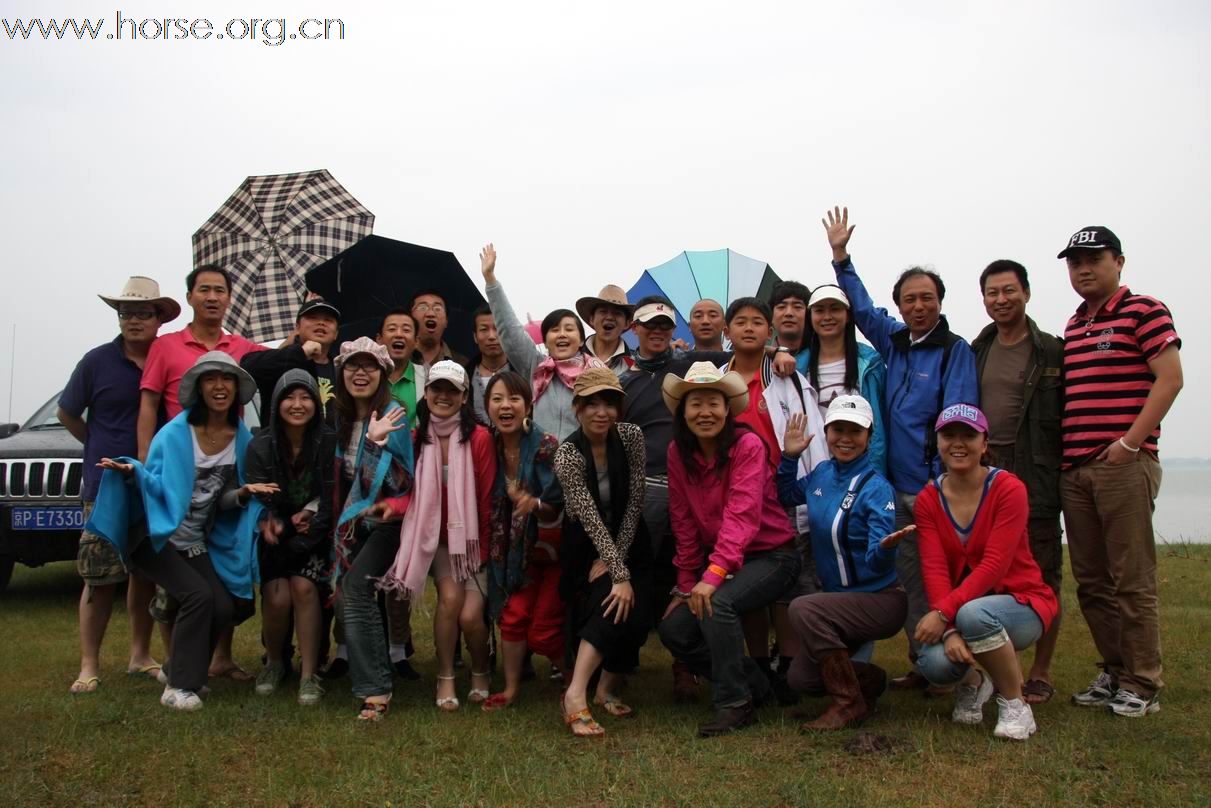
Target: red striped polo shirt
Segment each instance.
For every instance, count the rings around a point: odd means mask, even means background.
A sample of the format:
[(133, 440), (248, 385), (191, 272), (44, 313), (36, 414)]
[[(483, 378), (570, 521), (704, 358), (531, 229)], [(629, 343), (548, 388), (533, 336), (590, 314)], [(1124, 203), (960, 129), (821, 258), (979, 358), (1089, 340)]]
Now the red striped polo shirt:
[[(1171, 344), (1180, 348), (1181, 343), (1167, 307), (1156, 298), (1133, 294), (1123, 285), (1091, 320), (1088, 316), (1086, 303), (1082, 303), (1067, 324), (1064, 336), (1065, 403), (1062, 424), (1063, 468), (1067, 469), (1084, 462), (1126, 433), (1141, 410), (1155, 379), (1148, 363)], [(1144, 442), (1142, 448), (1155, 455), (1158, 451), (1159, 425)]]

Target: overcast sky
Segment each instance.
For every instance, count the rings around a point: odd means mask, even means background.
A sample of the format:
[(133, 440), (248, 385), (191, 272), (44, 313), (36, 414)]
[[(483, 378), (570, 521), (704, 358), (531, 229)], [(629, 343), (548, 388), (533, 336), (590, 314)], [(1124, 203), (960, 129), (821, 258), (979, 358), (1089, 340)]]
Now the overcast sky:
[[(247, 175), (326, 168), (377, 216), (375, 233), (453, 251), (481, 287), (476, 251), (489, 240), (499, 249), (498, 274), (518, 310), (540, 316), (612, 281), (624, 286), (684, 249), (733, 248), (811, 286), (833, 279), (820, 216), (833, 203), (848, 204), (857, 227), (850, 250), (874, 297), (886, 306), (898, 270), (916, 262), (934, 266), (950, 285), (944, 308), (957, 332), (970, 338), (986, 323), (976, 279), (993, 258), (1012, 257), (1029, 267), (1034, 292), (1029, 311), (1042, 326), (1058, 333), (1078, 301), (1056, 254), (1079, 227), (1098, 223), (1115, 229), (1127, 254), (1124, 283), (1168, 302), (1184, 341), (1185, 389), (1164, 425), (1163, 454), (1211, 457), (1211, 430), (1205, 421), (1207, 336), (1196, 329), (1211, 287), (1203, 266), (1211, 208), (1210, 6), (1205, 2), (1071, 3), (594, 3), (284, 3), (253, 3), (263, 16), (285, 17), (289, 33), (306, 17), (342, 19), (344, 41), (75, 41), (10, 41), (0, 30), (0, 142), (6, 162), (0, 200), (3, 245), (0, 346), (17, 330), (12, 416), (21, 421), (64, 384), (80, 354), (116, 334), (116, 317), (94, 294), (117, 292), (129, 274), (150, 274), (182, 302), (192, 233)], [(123, 17), (209, 18), (219, 30), (250, 5), (174, 2), (122, 8)], [(104, 17), (104, 32), (114, 32), (114, 5), (5, 0), (0, 17)], [(0, 414), (7, 415), (11, 350), (0, 354)]]

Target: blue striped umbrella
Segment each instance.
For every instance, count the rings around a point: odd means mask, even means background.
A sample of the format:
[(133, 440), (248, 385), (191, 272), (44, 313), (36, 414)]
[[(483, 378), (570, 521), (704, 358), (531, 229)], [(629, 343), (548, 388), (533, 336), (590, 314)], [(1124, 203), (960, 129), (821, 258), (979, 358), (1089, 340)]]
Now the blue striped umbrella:
[[(676, 309), (676, 329), (674, 335), (692, 345), (694, 340), (689, 330), (687, 319), (694, 304), (704, 298), (714, 299), (725, 309), (734, 299), (751, 296), (768, 299), (773, 287), (780, 279), (766, 262), (744, 256), (729, 249), (720, 249), (709, 251), (684, 251), (661, 265), (646, 270), (627, 293), (628, 302), (634, 303), (644, 296), (658, 294), (667, 298)], [(631, 332), (626, 332), (626, 340), (633, 348), (637, 340)]]

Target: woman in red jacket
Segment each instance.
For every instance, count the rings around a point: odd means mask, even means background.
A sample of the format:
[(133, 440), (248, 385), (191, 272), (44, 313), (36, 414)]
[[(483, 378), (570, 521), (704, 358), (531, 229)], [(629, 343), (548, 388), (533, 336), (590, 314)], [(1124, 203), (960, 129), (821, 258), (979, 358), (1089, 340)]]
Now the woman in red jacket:
[(488, 628), (484, 620), (489, 546), (491, 493), (496, 473), (496, 449), (489, 431), (477, 423), (467, 395), (468, 381), (464, 368), (451, 360), (434, 363), (427, 376), (424, 397), (417, 407), (415, 476), (411, 500), (404, 517), (396, 563), (381, 586), (402, 592), (407, 599), (421, 598), (429, 571), (435, 578), (438, 600), (433, 624), (438, 665), (436, 706), (447, 713), (459, 709), (454, 680), (453, 664), (460, 628), (469, 648), (472, 661), (469, 701), (479, 703), (488, 697), (490, 684)]
[(1014, 474), (980, 464), (987, 447), (987, 420), (976, 406), (958, 403), (943, 410), (936, 422), (938, 450), (947, 472), (930, 482), (918, 496), (914, 511), (919, 540), (922, 575), (931, 610), (918, 623), (914, 637), (924, 645), (915, 665), (932, 684), (958, 684), (952, 719), (960, 723), (979, 724), (982, 720), (982, 707), (996, 690), (998, 707), (997, 737), (1025, 740), (1037, 729), (1030, 707), (1022, 698), (1022, 675), (1016, 654), (1038, 639), (1056, 617), (1058, 603), (1052, 590), (1045, 584), (1030, 551), (1027, 529), (1029, 511), (1025, 486)]

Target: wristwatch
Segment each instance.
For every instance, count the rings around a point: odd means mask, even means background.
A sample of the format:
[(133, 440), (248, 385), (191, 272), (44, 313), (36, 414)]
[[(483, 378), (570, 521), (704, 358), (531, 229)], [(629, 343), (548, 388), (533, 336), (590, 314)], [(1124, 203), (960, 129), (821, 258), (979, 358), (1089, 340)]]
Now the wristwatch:
[(777, 346), (774, 353), (785, 353), (789, 354), (790, 352), (789, 347), (783, 346)]

